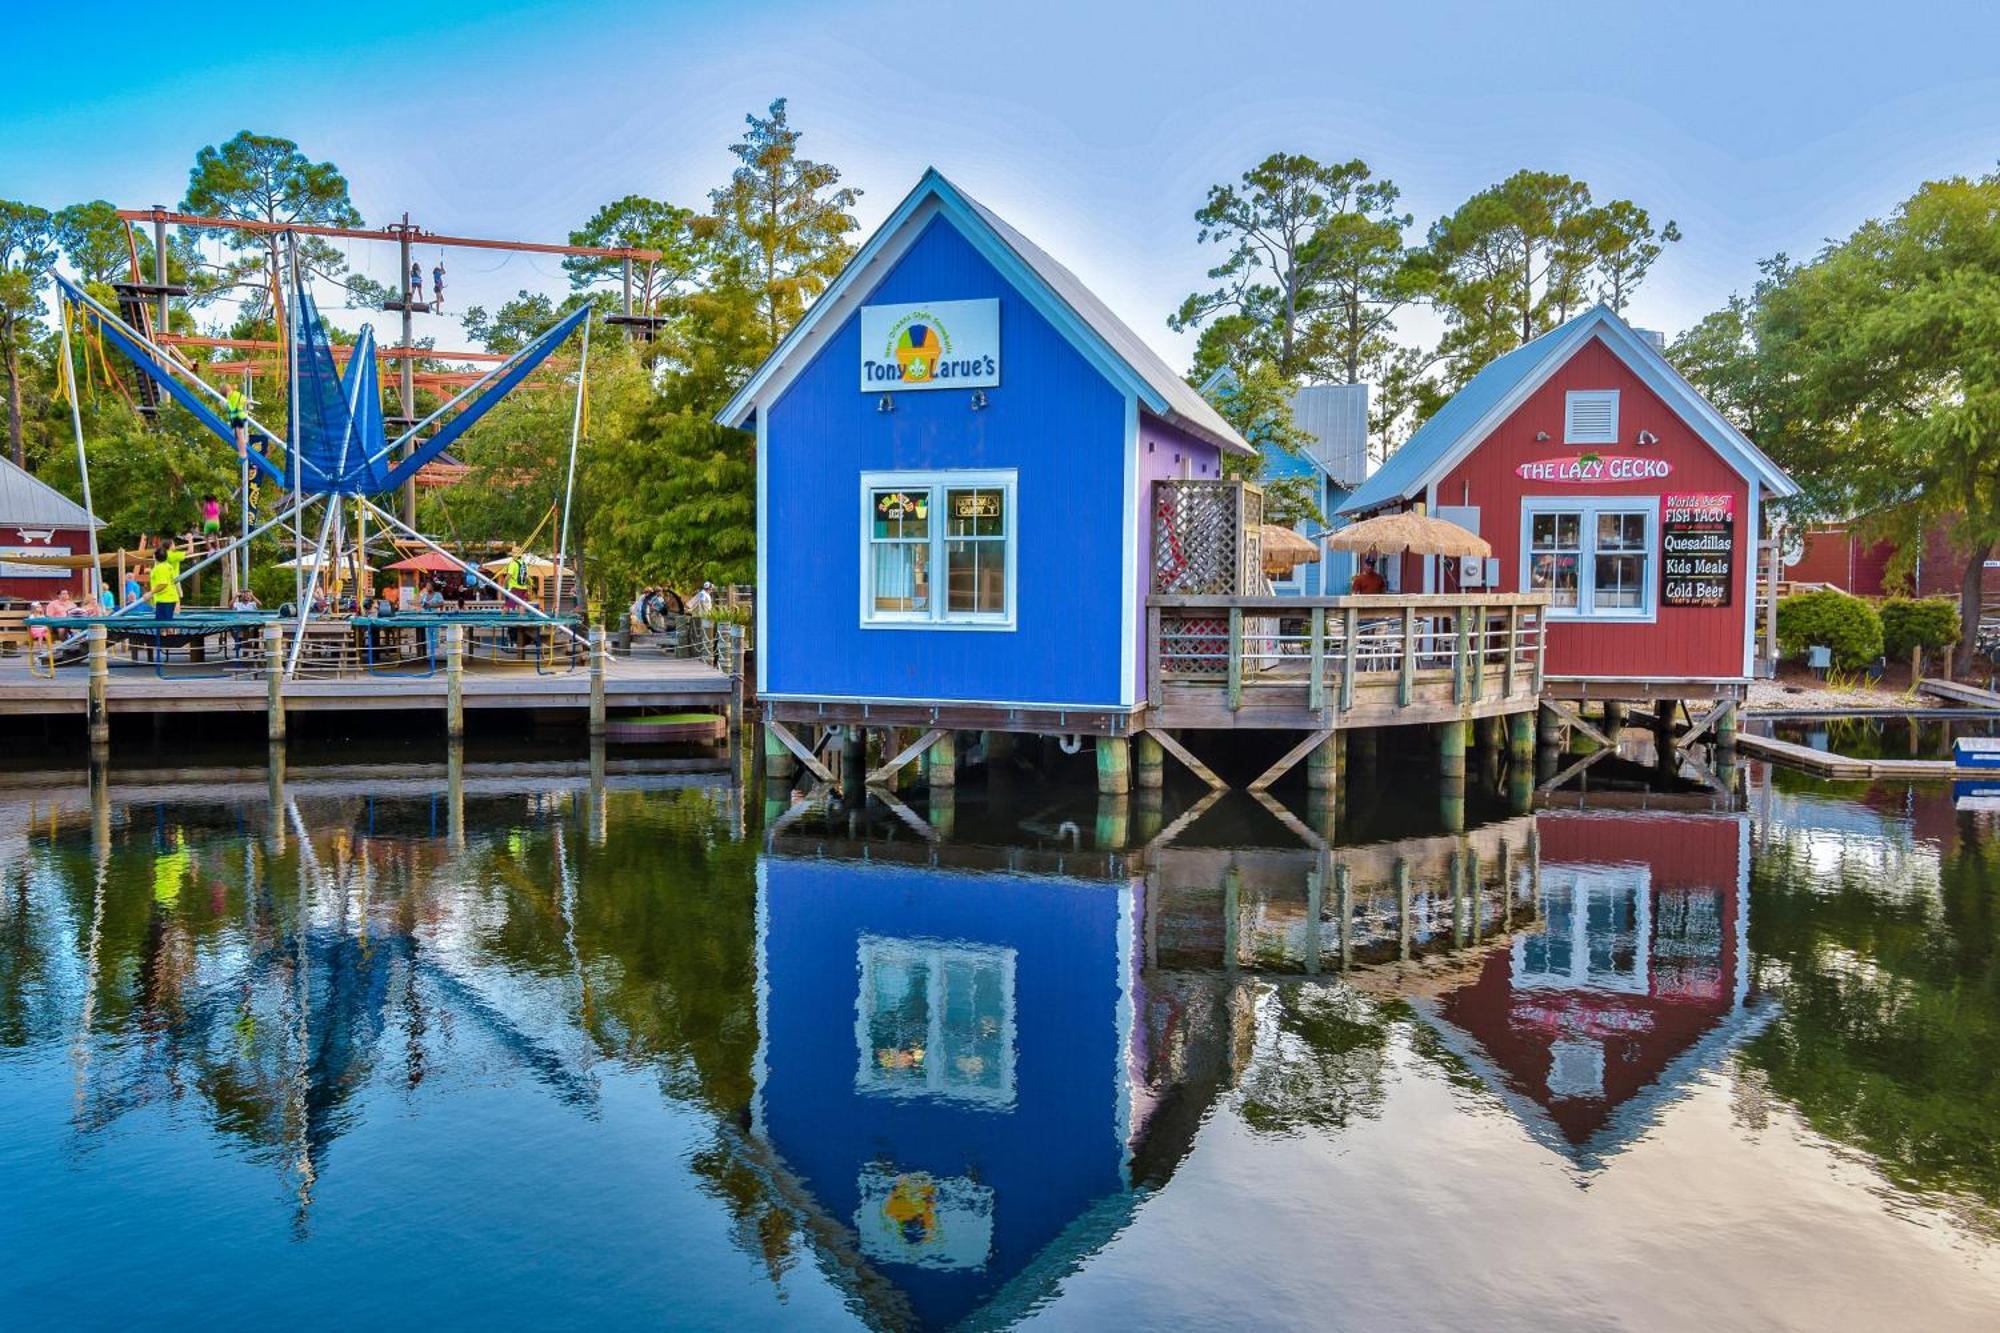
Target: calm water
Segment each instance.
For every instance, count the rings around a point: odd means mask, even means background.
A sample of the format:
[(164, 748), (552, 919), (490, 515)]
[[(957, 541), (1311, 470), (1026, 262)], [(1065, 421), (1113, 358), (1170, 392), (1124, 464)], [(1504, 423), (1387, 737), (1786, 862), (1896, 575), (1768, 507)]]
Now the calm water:
[(1957, 809), (1949, 787), (1839, 787), (1753, 769), (1748, 809), (1506, 811), (1504, 800), (1474, 799), (1467, 833), (1443, 833), (1409, 774), (1364, 779), (1338, 818), (1229, 798), (1178, 828), (1185, 800), (1112, 802), (1034, 774), (963, 788), (935, 843), (892, 810), (804, 812), (698, 774), (476, 761), (435, 767), (214, 769), (180, 777), (50, 775), (0, 788), (0, 1316), (12, 1328), (146, 1326), (942, 1327), (1763, 1328), (2000, 1327), (2000, 815)]
[(1777, 738), (1850, 757), (1876, 759), (1951, 759), (1953, 740), (1963, 737), (2000, 738), (2000, 719), (1991, 713), (1967, 713), (1952, 717), (1934, 716), (1781, 720), (1763, 727)]

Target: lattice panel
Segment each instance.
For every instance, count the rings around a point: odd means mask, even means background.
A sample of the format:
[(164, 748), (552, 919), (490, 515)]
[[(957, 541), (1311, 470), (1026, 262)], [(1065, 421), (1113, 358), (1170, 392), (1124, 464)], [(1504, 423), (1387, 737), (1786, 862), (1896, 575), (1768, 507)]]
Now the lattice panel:
[(1184, 616), (1169, 614), (1162, 618), (1159, 649), (1162, 672), (1168, 675), (1222, 678), (1227, 674), (1228, 634), (1228, 619), (1226, 615), (1204, 615)]
[(1255, 525), (1262, 520), (1262, 491), (1235, 481), (1174, 480), (1155, 482), (1153, 520), (1153, 588), (1155, 592), (1203, 595), (1238, 595), (1260, 588), (1261, 555)]

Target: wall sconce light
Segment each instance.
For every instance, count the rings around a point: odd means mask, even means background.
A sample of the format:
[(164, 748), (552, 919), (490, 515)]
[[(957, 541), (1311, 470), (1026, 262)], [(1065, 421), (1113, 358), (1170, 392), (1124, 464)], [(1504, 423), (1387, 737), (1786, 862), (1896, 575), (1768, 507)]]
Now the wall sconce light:
[(970, 397), (970, 408), (975, 411), (983, 409), (988, 406), (988, 399), (984, 390), (974, 390)]
[(1551, 438), (1549, 432), (1543, 430), (1537, 432), (1534, 438), (1536, 442), (1546, 442)]
[(1658, 443), (1658, 437), (1648, 430), (1642, 430), (1638, 433), (1636, 444), (1641, 447), (1653, 445)]
[(884, 393), (878, 397), (877, 413), (889, 413), (895, 410), (892, 394)]

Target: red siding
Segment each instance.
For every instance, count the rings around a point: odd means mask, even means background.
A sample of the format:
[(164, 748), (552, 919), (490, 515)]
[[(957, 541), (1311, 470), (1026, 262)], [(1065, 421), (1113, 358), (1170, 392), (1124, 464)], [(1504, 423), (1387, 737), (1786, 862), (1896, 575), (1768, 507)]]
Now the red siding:
[[(1620, 678), (1742, 678), (1745, 673), (1745, 617), (1755, 550), (1755, 536), (1749, 532), (1749, 484), (1600, 340), (1593, 338), (1437, 485), (1437, 507), (1479, 506), (1481, 531), (1500, 561), (1500, 588), (1523, 589), (1521, 500), (1528, 495), (1650, 497), (1655, 501), (1668, 492), (1727, 492), (1735, 496), (1736, 532), (1734, 587), (1730, 606), (1718, 608), (1657, 607), (1655, 623), (1552, 622), (1547, 653), (1548, 675)], [(1619, 389), (1619, 437), (1628, 443), (1603, 447), (1604, 454), (1640, 454), (1630, 443), (1644, 429), (1659, 439), (1642, 454), (1668, 461), (1674, 470), (1663, 480), (1570, 486), (1524, 481), (1514, 473), (1519, 463), (1586, 452), (1578, 446), (1563, 444), (1565, 396), (1570, 389)], [(1650, 575), (1657, 604), (1660, 562), (1657, 535)], [(1421, 588), (1421, 573), (1405, 588)], [(1448, 579), (1441, 590), (1455, 590)]]
[[(55, 595), (58, 590), (67, 587), (72, 594), (81, 597), (84, 585), (83, 570), (49, 570), (52, 577), (0, 577), (0, 597), (24, 599), (30, 601), (44, 600)], [(67, 548), (72, 555), (88, 555), (90, 537), (84, 529), (56, 529), (48, 541), (28, 540), (21, 529), (0, 525), (0, 546), (34, 548), (44, 547)], [(30, 529), (38, 536), (47, 529)]]

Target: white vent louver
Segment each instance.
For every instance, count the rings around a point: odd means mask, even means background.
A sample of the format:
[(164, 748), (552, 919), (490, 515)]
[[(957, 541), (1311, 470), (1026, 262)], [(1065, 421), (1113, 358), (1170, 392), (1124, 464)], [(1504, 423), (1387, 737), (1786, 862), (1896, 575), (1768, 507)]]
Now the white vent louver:
[(1618, 440), (1618, 392), (1614, 390), (1569, 391), (1566, 396), (1565, 442), (1571, 444), (1615, 444)]

